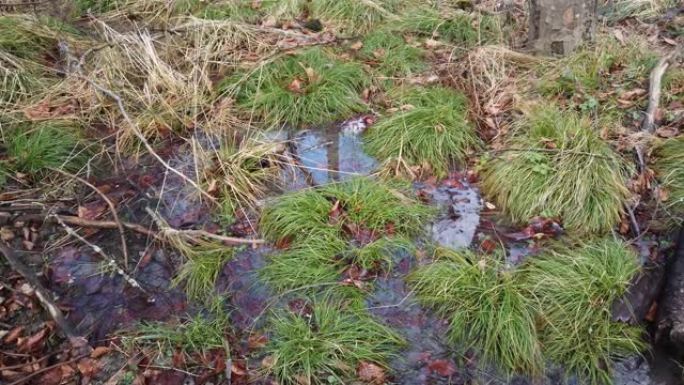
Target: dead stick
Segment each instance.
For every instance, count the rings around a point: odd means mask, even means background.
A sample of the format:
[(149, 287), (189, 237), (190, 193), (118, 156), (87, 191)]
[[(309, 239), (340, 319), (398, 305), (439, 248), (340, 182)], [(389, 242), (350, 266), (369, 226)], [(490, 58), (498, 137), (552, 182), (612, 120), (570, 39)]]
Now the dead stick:
[(124, 266), (128, 266), (129, 256), (128, 252), (127, 243), (125, 236), (124, 228), (119, 218), (116, 208), (113, 203), (102, 191), (92, 184), (86, 180), (76, 175), (71, 174), (65, 171), (55, 168), (49, 168), (52, 170), (74, 179), (87, 186), (96, 192), (107, 204), (119, 231), (120, 235), (122, 248), (122, 252), (124, 259)]
[(169, 171), (175, 174), (194, 187), (204, 196), (208, 198), (211, 202), (215, 202), (215, 198), (202, 189), (199, 185), (184, 174), (172, 167), (162, 158), (158, 155), (138, 128), (137, 125), (128, 114), (123, 104), (121, 97), (112, 91), (104, 87), (84, 76), (79, 74), (72, 74), (87, 82), (99, 91), (115, 101), (119, 110), (127, 124), (129, 125), (135, 135), (151, 155)]
[(50, 315), (67, 339), (71, 341), (75, 341), (79, 339), (74, 330), (68, 322), (59, 308), (54, 302), (48, 290), (43, 286), (34, 273), (19, 260), (13, 250), (11, 249), (2, 242), (0, 242), (0, 251), (13, 269), (19, 273), (29, 284), (33, 288), (40, 303)]
[(43, 368), (32, 373), (27, 376), (17, 380), (7, 385), (18, 385), (24, 383), (32, 378), (36, 377), (38, 375), (58, 367), (65, 365), (69, 365), (78, 361), (88, 356), (90, 354), (84, 354), (64, 362), (62, 362)]
[(674, 58), (679, 54), (680, 48), (677, 48), (668, 54), (662, 57), (652, 71), (649, 80), (649, 102), (645, 117), (642, 126), (642, 130), (651, 133), (655, 130), (655, 116), (659, 105), (661, 92), (661, 86), (662, 78)]

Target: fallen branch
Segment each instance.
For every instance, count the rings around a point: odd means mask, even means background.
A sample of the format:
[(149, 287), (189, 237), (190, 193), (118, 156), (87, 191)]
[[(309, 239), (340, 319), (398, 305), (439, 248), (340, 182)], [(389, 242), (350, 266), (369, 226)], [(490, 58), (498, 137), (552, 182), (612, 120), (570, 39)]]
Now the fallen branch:
[(651, 133), (653, 133), (655, 129), (655, 117), (660, 101), (662, 77), (663, 77), (667, 69), (673, 61), (679, 54), (680, 49), (679, 47), (668, 54), (662, 57), (652, 71), (649, 80), (649, 103), (642, 126), (642, 130)]
[(111, 200), (100, 190), (95, 186), (81, 177), (77, 176), (56, 168), (50, 168), (52, 170), (74, 179), (85, 185), (95, 191), (107, 204), (118, 229), (120, 234), (121, 244), (122, 248), (122, 252), (124, 259), (124, 266), (128, 266), (129, 257), (128, 252), (127, 242), (125, 236), (124, 228), (120, 220), (115, 206)]
[(71, 325), (67, 321), (59, 307), (54, 302), (51, 295), (48, 291), (37, 278), (35, 274), (19, 260), (14, 251), (7, 246), (2, 242), (0, 242), (0, 252), (5, 258), (11, 267), (23, 277), (34, 290), (39, 301), (45, 310), (46, 310), (67, 339), (72, 343), (81, 339), (75, 332)]

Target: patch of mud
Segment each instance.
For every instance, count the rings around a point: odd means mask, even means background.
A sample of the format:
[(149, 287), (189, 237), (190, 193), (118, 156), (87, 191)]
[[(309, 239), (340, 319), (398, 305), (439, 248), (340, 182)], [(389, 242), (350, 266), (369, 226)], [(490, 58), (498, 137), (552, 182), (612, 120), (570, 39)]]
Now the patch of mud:
[(480, 221), (480, 213), (482, 206), (479, 190), (464, 180), (447, 180), (447, 183), (435, 187), (420, 183), (416, 183), (415, 187), (421, 191), (428, 200), (439, 208), (439, 214), (430, 227), (431, 238), (441, 246), (455, 249), (468, 248), (472, 242)]
[(185, 309), (186, 304), (184, 294), (179, 290), (171, 287), (173, 269), (165, 253), (161, 250), (151, 250), (139, 263), (133, 278), (142, 285), (143, 290), (131, 286), (119, 275), (109, 269), (107, 264), (89, 250), (68, 247), (63, 249), (52, 259), (50, 275), (51, 289), (58, 293), (58, 304), (69, 310), (68, 319), (79, 332), (90, 335), (91, 339), (98, 340), (105, 338), (108, 333), (133, 324), (141, 320), (162, 320)]
[(225, 265), (217, 281), (217, 292), (225, 294), (230, 298), (231, 310), (231, 323), (237, 330), (248, 331), (262, 327), (267, 316), (266, 311), (273, 298), (273, 292), (259, 279), (258, 270), (266, 264), (265, 256), (269, 249), (261, 248), (257, 249), (246, 249), (236, 254), (232, 260)]

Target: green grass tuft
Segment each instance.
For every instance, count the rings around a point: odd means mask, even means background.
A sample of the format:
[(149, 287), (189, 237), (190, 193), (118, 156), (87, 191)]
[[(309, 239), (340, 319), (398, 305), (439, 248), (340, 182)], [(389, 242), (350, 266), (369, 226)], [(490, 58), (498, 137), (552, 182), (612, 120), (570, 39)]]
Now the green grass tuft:
[(550, 107), (537, 109), (523, 120), (518, 130), (508, 142), (508, 147), (494, 158), (484, 157), (481, 173), (483, 191), (516, 223), (524, 223), (534, 216), (560, 217), (566, 229), (579, 233), (599, 233), (608, 231), (620, 221), (624, 203), (630, 193), (625, 186), (627, 178), (627, 165), (592, 129), (588, 120), (572, 112), (566, 112)]
[(315, 17), (321, 18), (323, 21), (331, 23), (335, 29), (350, 35), (362, 34), (373, 30), (376, 26), (385, 21), (393, 20), (395, 16), (410, 1), (406, 0), (390, 0), (378, 1), (356, 0), (339, 1), (335, 0), (312, 0), (310, 6), (311, 14)]
[(235, 249), (221, 245), (205, 244), (207, 245), (198, 245), (186, 250), (183, 256), (187, 259), (180, 269), (173, 281), (174, 285), (184, 283), (186, 294), (190, 300), (201, 301), (211, 298), (214, 291), (216, 281), (225, 264), (232, 259), (235, 253)]
[(339, 281), (341, 272), (351, 263), (363, 268), (379, 268), (389, 266), (391, 253), (401, 249), (410, 250), (411, 246), (407, 238), (423, 232), (423, 225), (432, 215), (433, 209), (404, 195), (404, 184), (387, 185), (365, 178), (357, 178), (349, 181), (322, 186), (315, 189), (301, 191), (282, 196), (263, 210), (260, 227), (267, 239), (287, 246), (286, 250), (271, 256), (269, 264), (262, 269), (262, 278), (278, 291), (282, 291), (301, 287), (330, 284)]
[(487, 256), (477, 256), (468, 251), (460, 252), (442, 249), (438, 253), (439, 258), (436, 262), (418, 269), (409, 278), (420, 302), (434, 309), (440, 316), (450, 320), (449, 336), (453, 343), (463, 347), (463, 351), (474, 348), (481, 352), (484, 361), (498, 365), (509, 373), (517, 372), (538, 374), (544, 369), (535, 324), (535, 312), (525, 290), (520, 284), (519, 271), (503, 271), (503, 264), (493, 257)]
[(406, 42), (402, 36), (392, 32), (383, 30), (378, 30), (366, 36), (363, 42), (363, 46), (359, 52), (362, 58), (371, 63), (380, 74), (386, 77), (405, 77), (413, 75), (427, 69), (427, 64), (424, 60), (424, 54), (421, 49), (410, 45)]
[(234, 76), (222, 84), (221, 89), (230, 90), (236, 86), (237, 104), (243, 109), (257, 116), (270, 126), (280, 126), (285, 124), (295, 126), (322, 124), (348, 117), (354, 113), (367, 109), (360, 97), (361, 89), (370, 82), (361, 65), (336, 59), (321, 48), (310, 48), (298, 54), (285, 57), (268, 64), (250, 74), (243, 84), (237, 82)]
[(389, 358), (403, 342), (401, 338), (387, 327), (374, 320), (364, 312), (357, 310), (341, 309), (341, 305), (332, 303), (328, 300), (320, 300), (312, 303), (313, 311), (311, 316), (290, 313), (275, 315), (273, 322), (273, 334), (266, 348), (267, 352), (273, 359), (274, 363), (271, 369), (280, 384), (329, 384), (329, 378), (339, 383), (350, 383), (355, 377), (357, 365), (362, 362), (385, 366)]
[(461, 11), (441, 10), (430, 7), (420, 7), (408, 13), (396, 24), (395, 29), (446, 41), (455, 44), (468, 47), (480, 44), (493, 44), (501, 41), (501, 32), (498, 20), (493, 16)]
[(667, 139), (654, 150), (655, 161), (653, 166), (663, 186), (669, 194), (668, 198), (664, 203), (672, 216), (681, 220), (682, 214), (684, 214), (684, 135), (676, 138)]
[(20, 124), (4, 132), (3, 140), (7, 150), (7, 157), (0, 162), (4, 163), (3, 168), (10, 171), (23, 173), (36, 176), (50, 168), (59, 168), (70, 172), (77, 171), (85, 162), (88, 158), (81, 147), (78, 129), (72, 122), (64, 121), (46, 121), (32, 124)]
[(205, 314), (199, 314), (179, 324), (164, 323), (160, 322), (143, 323), (136, 328), (134, 334), (124, 336), (125, 343), (141, 346), (150, 346), (158, 348), (162, 356), (170, 356), (178, 349), (187, 354), (199, 352), (204, 353), (216, 349), (229, 349), (227, 336), (230, 330), (229, 314), (222, 306), (223, 300), (218, 297), (213, 297), (210, 304), (210, 311)]
[(467, 100), (463, 94), (441, 86), (431, 86), (433, 87), (401, 88), (390, 93), (390, 97), (400, 110), (382, 119), (370, 128), (364, 138), (368, 152), (378, 158), (383, 160), (400, 158), (411, 166), (419, 166), (430, 169), (438, 176), (443, 177), (448, 173), (449, 168), (454, 161), (463, 163), (468, 152), (479, 147), (480, 143), (473, 126), (467, 119)]
[(642, 338), (643, 330), (639, 327), (611, 321), (611, 305), (625, 293), (632, 278), (639, 270), (638, 258), (629, 246), (619, 241), (607, 239), (583, 244), (575, 248), (559, 245), (542, 255), (531, 259), (525, 270), (529, 287), (541, 310), (542, 324), (540, 332), (545, 356), (565, 366), (569, 372), (577, 373), (590, 384), (612, 384), (612, 377), (610, 371), (611, 359), (637, 354), (645, 347)]

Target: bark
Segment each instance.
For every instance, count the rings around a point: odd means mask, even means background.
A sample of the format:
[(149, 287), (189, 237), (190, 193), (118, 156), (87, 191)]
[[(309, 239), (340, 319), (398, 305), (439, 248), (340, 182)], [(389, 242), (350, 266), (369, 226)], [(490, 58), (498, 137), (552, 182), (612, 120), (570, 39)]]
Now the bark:
[(674, 254), (671, 259), (667, 270), (667, 274), (665, 288), (659, 302), (659, 307), (657, 327), (657, 340), (661, 343), (672, 346), (680, 353), (684, 353), (684, 227), (682, 227), (679, 233)]
[(572, 52), (584, 41), (593, 39), (596, 22), (597, 8), (597, 0), (528, 0), (529, 6), (529, 30), (528, 41), (532, 48), (539, 53), (549, 55), (558, 55), (562, 56)]

